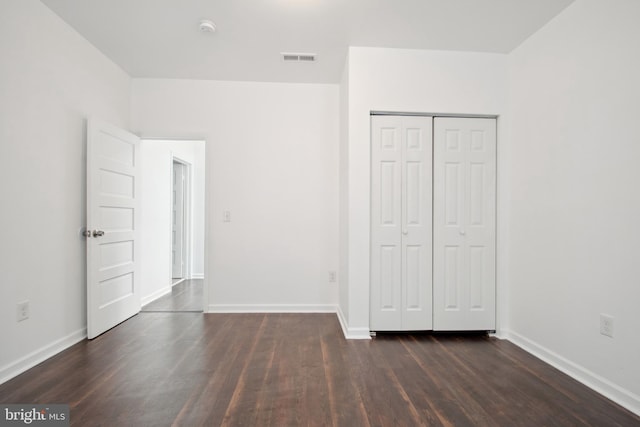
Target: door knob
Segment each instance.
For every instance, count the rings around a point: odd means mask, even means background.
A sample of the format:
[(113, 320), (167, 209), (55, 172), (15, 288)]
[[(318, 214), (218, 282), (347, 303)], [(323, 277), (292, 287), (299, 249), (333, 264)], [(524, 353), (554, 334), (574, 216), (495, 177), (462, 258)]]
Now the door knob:
[(461, 229), (459, 232), (461, 236), (462, 235), (464, 236), (466, 234), (465, 230)]
[(94, 238), (95, 237), (101, 237), (105, 235), (104, 231), (100, 230), (94, 230), (92, 234)]
[(407, 235), (408, 233), (408, 231), (407, 230), (403, 230), (402, 233), (403, 235)]

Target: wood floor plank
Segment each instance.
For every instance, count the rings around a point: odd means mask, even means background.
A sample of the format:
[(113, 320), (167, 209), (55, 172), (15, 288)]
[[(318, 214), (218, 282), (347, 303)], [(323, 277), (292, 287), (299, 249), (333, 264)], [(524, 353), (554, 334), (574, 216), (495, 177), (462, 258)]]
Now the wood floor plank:
[[(487, 420), (481, 417), (487, 418), (485, 409), (469, 397), (465, 388), (460, 386), (468, 381), (468, 378), (451, 380), (451, 375), (459, 372), (458, 367), (442, 366), (437, 359), (426, 354), (422, 355), (413, 348), (418, 340), (414, 336), (411, 341), (402, 340), (402, 345), (415, 366), (411, 369), (408, 365), (405, 374), (407, 378), (402, 381), (408, 385), (417, 382), (410, 391), (411, 396), (419, 397), (426, 406), (423, 410), (424, 414), (436, 414), (440, 422), (445, 425), (487, 425)], [(423, 375), (416, 375), (416, 367), (420, 370)], [(462, 400), (468, 403), (464, 405), (457, 404)], [(443, 412), (449, 414), (445, 419)], [(438, 408), (446, 408), (444, 412)], [(472, 411), (466, 410), (469, 406)], [(424, 335), (420, 339), (425, 339)], [(480, 413), (480, 417), (475, 414)]]
[(335, 314), (218, 314), (149, 312), (140, 314), (93, 340), (81, 342), (0, 386), (0, 403), (70, 403), (72, 425), (173, 426), (418, 426), (640, 426), (640, 418), (508, 342), (482, 335), (425, 334), (382, 334), (370, 341), (345, 341)]
[(319, 324), (321, 345), (325, 375), (329, 392), (330, 404), (333, 411), (332, 416), (332, 425), (370, 426), (367, 414), (354, 371), (353, 354), (355, 347), (353, 341), (348, 341), (344, 339), (336, 318), (333, 322), (323, 322)]

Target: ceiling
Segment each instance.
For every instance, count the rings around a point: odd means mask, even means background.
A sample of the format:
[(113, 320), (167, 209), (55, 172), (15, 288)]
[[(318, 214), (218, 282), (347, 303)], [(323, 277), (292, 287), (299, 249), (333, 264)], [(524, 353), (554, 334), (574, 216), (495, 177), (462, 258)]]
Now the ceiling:
[[(508, 53), (570, 4), (574, 0), (40, 0), (133, 77), (321, 83), (339, 83), (348, 46), (356, 46)], [(280, 52), (305, 52), (318, 54), (316, 63), (284, 63)], [(203, 19), (211, 19), (218, 30), (212, 34), (201, 33), (197, 24)]]

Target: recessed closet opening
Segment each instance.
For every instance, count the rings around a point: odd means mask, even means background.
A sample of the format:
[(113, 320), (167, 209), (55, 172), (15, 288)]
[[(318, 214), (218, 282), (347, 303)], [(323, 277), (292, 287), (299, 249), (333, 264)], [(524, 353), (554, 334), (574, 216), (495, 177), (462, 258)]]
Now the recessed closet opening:
[(496, 117), (413, 114), (380, 112), (371, 114), (371, 174), (370, 331), (432, 330), (437, 331), (494, 331), (496, 323)]

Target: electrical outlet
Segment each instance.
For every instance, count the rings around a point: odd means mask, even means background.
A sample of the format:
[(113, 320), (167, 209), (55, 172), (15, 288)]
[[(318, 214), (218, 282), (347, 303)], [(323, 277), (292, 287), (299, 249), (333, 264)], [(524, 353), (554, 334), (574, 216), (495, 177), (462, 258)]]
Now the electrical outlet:
[(28, 301), (24, 301), (17, 304), (17, 321), (19, 322), (25, 320), (29, 318), (29, 301), (27, 300)]
[(223, 222), (231, 222), (231, 212), (229, 210), (225, 210), (224, 212), (223, 210)]
[(329, 282), (333, 282), (332, 283), (337, 281), (337, 275), (335, 271), (329, 271)]
[(614, 326), (614, 318), (611, 316), (604, 314), (600, 314), (600, 334), (613, 338)]

